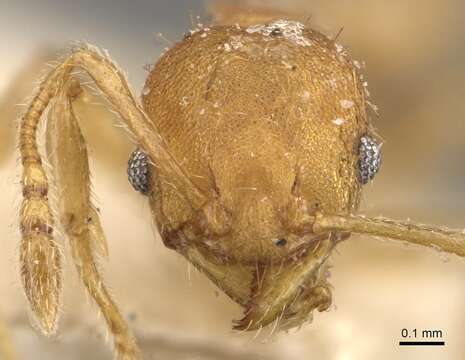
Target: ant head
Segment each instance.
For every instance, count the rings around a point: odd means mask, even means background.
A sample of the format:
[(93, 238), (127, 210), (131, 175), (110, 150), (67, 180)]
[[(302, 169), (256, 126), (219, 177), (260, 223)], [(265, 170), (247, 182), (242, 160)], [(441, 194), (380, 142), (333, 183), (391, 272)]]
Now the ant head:
[(278, 20), (268, 24), (242, 28), (235, 26), (197, 29), (161, 57), (147, 79), (143, 99), (145, 109), (185, 174), (205, 196), (206, 202), (202, 209), (192, 209), (191, 204), (183, 202), (180, 190), (169, 185), (170, 181), (160, 173), (157, 194), (162, 199), (153, 199), (160, 227), (187, 230), (186, 224), (191, 222), (191, 238), (203, 238), (212, 250), (226, 258), (245, 262), (278, 260), (291, 254), (310, 240), (301, 234), (307, 230), (306, 217), (316, 210), (332, 213), (350, 213), (358, 208), (362, 185), (373, 177), (379, 166), (379, 150), (365, 110), (367, 92), (354, 64), (343, 48), (328, 38), (293, 21)]

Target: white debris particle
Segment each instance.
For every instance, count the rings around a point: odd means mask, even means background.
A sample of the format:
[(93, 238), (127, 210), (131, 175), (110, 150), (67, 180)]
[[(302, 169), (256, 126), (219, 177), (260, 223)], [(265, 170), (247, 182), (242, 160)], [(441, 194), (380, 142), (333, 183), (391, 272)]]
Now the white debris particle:
[(310, 97), (310, 92), (308, 91), (304, 91), (302, 95), (301, 96), (304, 101), (307, 101)]
[(338, 119), (333, 120), (333, 123), (339, 126), (340, 126), (345, 123), (345, 119), (341, 118), (336, 118)]
[(147, 96), (149, 93), (150, 95), (151, 90), (150, 87), (146, 86), (145, 85), (142, 91), (142, 95)]
[(231, 50), (231, 46), (227, 43), (224, 44), (224, 49), (226, 52), (230, 52)]
[(204, 29), (203, 24), (199, 23), (197, 23), (196, 28), (192, 30), (189, 30), (189, 33), (191, 36), (201, 31), (205, 31), (204, 32), (201, 36), (202, 37), (206, 37), (206, 33), (204, 36), (204, 33), (210, 31), (210, 28), (206, 27)]
[(337, 43), (335, 44), (336, 50), (339, 54), (340, 53), (344, 50), (343, 46)]
[(377, 105), (367, 100), (367, 102), (368, 104), (375, 113), (379, 113), (378, 112), (379, 109)]
[(353, 107), (354, 106), (354, 102), (350, 100), (345, 99), (340, 101), (341, 106), (345, 109), (349, 109)]
[(179, 104), (184, 107), (188, 105), (189, 101), (188, 103), (188, 98), (189, 97), (186, 96), (182, 97), (182, 98)]
[(215, 108), (219, 108), (219, 103), (217, 102), (215, 102), (213, 106)]
[(370, 93), (368, 89), (368, 82), (366, 81), (364, 81), (362, 85), (363, 85), (363, 89), (366, 96), (368, 98), (370, 97)]
[(148, 72), (151, 72), (155, 66), (154, 64), (145, 64), (143, 67), (144, 70)]
[(358, 69), (361, 69), (361, 65), (359, 61), (355, 60), (353, 62), (354, 66)]
[(202, 38), (206, 38), (207, 37), (207, 33), (203, 32), (205, 33), (203, 33), (199, 36)]
[(334, 89), (338, 88), (337, 87), (337, 79), (332, 78), (334, 79), (329, 79), (328, 82), (330, 86)]
[(276, 20), (266, 25), (260, 24), (252, 26), (247, 28), (246, 31), (251, 34), (256, 33), (260, 33), (266, 37), (275, 36), (277, 37), (282, 36), (288, 40), (298, 45), (303, 46), (312, 46), (312, 42), (303, 35), (303, 31), (305, 27), (302, 23), (296, 21), (280, 20)]
[(201, 109), (199, 113), (200, 115), (204, 115), (205, 113), (205, 109), (203, 109), (205, 108)]
[(241, 49), (243, 46), (242, 42), (241, 41), (241, 36), (232, 36), (230, 40), (232, 48), (235, 50)]
[(290, 70), (294, 69), (294, 66), (283, 60), (281, 62), (285, 67), (286, 69)]
[(347, 52), (341, 44), (335, 43), (336, 53), (337, 51), (338, 57), (338, 58), (340, 61), (344, 61), (343, 57), (347, 56)]

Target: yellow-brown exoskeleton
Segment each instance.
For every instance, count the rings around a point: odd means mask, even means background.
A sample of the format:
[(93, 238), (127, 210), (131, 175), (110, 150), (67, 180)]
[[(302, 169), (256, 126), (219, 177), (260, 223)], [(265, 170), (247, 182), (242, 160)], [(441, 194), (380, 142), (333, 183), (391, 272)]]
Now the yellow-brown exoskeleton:
[(51, 104), (47, 136), (47, 149), (55, 180), (61, 191), (58, 198), (59, 223), (70, 242), (74, 259), (84, 284), (101, 309), (115, 340), (116, 352), (121, 359), (140, 359), (140, 352), (126, 324), (102, 283), (95, 264), (93, 248), (105, 253), (106, 246), (97, 212), (90, 203), (86, 145), (73, 112), (73, 100), (80, 96), (81, 90), (73, 69), (80, 68), (89, 75), (127, 126), (138, 146), (129, 162), (129, 179), (136, 189), (147, 196), (164, 244), (181, 254), (245, 309), (244, 317), (235, 323), (235, 328), (250, 330), (269, 325), (282, 329), (298, 326), (310, 319), (313, 310), (323, 311), (331, 305), (331, 290), (327, 280), (327, 260), (337, 243), (355, 233), (373, 234), (438, 248), (461, 256), (465, 256), (465, 235), (460, 232), (356, 215), (363, 185), (372, 179), (380, 166), (380, 141), (367, 116), (366, 89), (346, 51), (329, 38), (294, 21), (281, 20), (247, 27), (217, 26), (194, 30), (160, 58), (147, 80), (140, 105), (130, 90), (123, 74), (108, 57), (88, 45), (76, 49), (46, 77), (21, 122), (20, 146), (23, 169), (23, 187), (21, 263), (23, 285), (34, 314), (45, 333), (52, 333), (55, 329), (61, 289), (61, 258), (54, 236), (54, 221), (48, 198), (49, 183), (37, 148), (36, 129), (44, 110)]

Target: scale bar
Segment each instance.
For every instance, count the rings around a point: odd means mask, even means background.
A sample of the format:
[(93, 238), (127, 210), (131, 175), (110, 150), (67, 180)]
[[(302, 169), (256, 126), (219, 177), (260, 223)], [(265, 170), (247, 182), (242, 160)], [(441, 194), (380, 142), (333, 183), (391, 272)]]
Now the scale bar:
[(399, 341), (399, 345), (402, 346), (443, 346), (445, 345), (445, 341)]

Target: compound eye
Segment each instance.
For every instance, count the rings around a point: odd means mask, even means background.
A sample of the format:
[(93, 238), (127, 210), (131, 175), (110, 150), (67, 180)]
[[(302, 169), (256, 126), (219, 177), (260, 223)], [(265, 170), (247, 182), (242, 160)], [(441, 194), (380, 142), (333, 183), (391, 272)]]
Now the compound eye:
[(143, 195), (147, 195), (150, 189), (149, 188), (150, 179), (149, 160), (148, 155), (137, 148), (131, 155), (128, 164), (127, 172), (129, 181), (135, 190), (143, 194)]
[(381, 164), (381, 144), (376, 141), (376, 140), (369, 136), (366, 135), (360, 138), (359, 153), (359, 172), (360, 180), (362, 184), (366, 184), (375, 177), (376, 173), (379, 171)]

